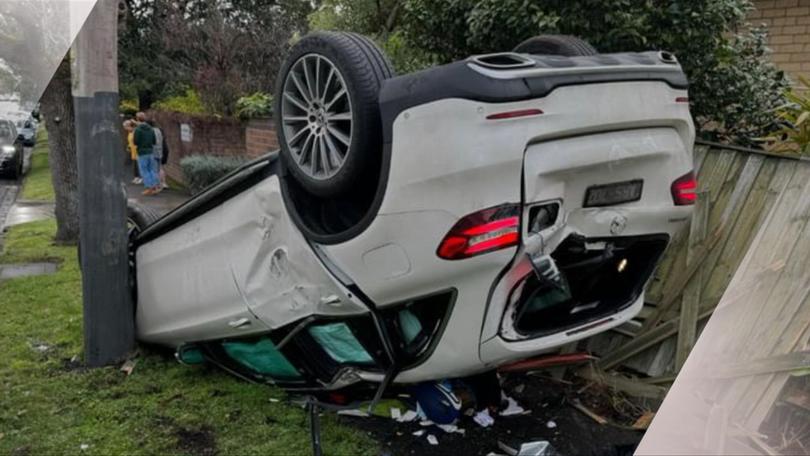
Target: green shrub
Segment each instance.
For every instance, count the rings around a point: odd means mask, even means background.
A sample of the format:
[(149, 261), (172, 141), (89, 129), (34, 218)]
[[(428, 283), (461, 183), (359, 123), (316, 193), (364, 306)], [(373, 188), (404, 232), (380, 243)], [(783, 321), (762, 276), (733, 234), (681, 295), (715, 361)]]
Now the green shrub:
[(273, 96), (262, 92), (257, 92), (250, 95), (239, 98), (236, 103), (236, 114), (241, 119), (248, 119), (264, 117), (268, 117), (272, 115), (273, 107)]
[(202, 114), (206, 113), (205, 107), (200, 98), (199, 94), (193, 89), (187, 89), (185, 94), (166, 98), (155, 103), (152, 108), (156, 110), (178, 112), (188, 114)]
[(192, 155), (181, 159), (180, 164), (187, 185), (192, 194), (198, 194), (224, 176), (242, 165), (246, 160), (238, 157), (226, 157), (211, 155)]
[(138, 101), (134, 99), (121, 99), (119, 106), (119, 111), (126, 116), (131, 117), (135, 115), (139, 110)]
[(792, 87), (784, 93), (788, 103), (777, 109), (777, 113), (782, 122), (782, 128), (767, 140), (778, 142), (774, 149), (781, 152), (797, 152), (804, 155), (810, 155), (810, 80), (799, 75), (799, 82), (803, 87), (797, 90)]

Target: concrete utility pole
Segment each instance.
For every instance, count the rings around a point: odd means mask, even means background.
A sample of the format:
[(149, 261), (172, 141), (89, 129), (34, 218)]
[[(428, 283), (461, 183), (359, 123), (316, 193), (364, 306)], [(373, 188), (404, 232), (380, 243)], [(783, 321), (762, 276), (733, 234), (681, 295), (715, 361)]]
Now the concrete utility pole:
[(100, 366), (122, 360), (134, 346), (134, 312), (128, 280), (128, 239), (126, 221), (126, 193), (123, 184), (123, 156), (120, 137), (117, 56), (117, 0), (98, 0), (74, 43), (75, 70), (74, 75), (74, 106), (76, 118), (76, 140), (78, 157), (80, 232), (83, 284), (85, 352), (86, 363), (91, 366)]

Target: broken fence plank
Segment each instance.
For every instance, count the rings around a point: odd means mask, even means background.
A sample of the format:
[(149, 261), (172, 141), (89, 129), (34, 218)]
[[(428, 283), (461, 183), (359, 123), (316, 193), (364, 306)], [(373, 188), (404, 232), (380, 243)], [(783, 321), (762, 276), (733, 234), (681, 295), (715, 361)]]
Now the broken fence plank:
[(635, 397), (662, 400), (666, 394), (667, 389), (662, 387), (640, 382), (639, 380), (633, 379), (620, 375), (611, 375), (597, 369), (592, 366), (586, 366), (575, 373), (585, 379), (603, 384), (615, 390), (623, 392)]

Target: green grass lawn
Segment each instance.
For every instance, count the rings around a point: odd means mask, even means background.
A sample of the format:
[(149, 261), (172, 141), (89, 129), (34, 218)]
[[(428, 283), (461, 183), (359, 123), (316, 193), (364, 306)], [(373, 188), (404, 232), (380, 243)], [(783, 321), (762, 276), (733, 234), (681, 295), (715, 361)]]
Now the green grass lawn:
[(25, 200), (54, 201), (54, 194), (48, 161), (48, 135), (44, 125), (40, 125), (37, 132), (37, 141), (32, 153), (32, 166), (26, 178), (22, 193), (20, 197)]
[[(74, 247), (54, 246), (52, 242), (56, 227), (54, 221), (48, 220), (12, 227), (7, 235), (0, 263), (49, 259), (61, 263), (58, 272), (54, 275), (9, 280), (0, 284), (0, 455), (96, 454), (101, 455), (131, 454), (266, 455), (307, 454), (310, 450), (306, 415), (300, 407), (283, 402), (271, 402), (270, 398), (285, 398), (282, 391), (266, 386), (248, 384), (212, 368), (181, 366), (170, 355), (142, 349), (133, 373), (127, 376), (116, 367), (89, 369), (82, 366), (82, 325), (81, 280)], [(378, 447), (366, 434), (339, 424), (334, 415), (326, 414), (321, 422), (324, 447), (328, 454), (373, 454)], [(44, 161), (38, 160), (23, 195), (47, 199), (49, 192), (41, 175)]]

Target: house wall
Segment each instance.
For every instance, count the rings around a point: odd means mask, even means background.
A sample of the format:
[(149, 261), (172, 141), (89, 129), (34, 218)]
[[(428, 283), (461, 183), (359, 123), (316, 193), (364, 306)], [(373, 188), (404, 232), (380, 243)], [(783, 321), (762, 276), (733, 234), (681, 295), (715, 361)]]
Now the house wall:
[[(275, 130), (271, 119), (256, 119), (246, 123), (237, 119), (183, 114), (174, 112), (152, 111), (147, 113), (164, 132), (170, 152), (168, 162), (165, 167), (166, 175), (177, 183), (185, 184), (180, 162), (183, 158), (192, 155), (239, 156), (237, 157), (253, 158), (278, 148)], [(190, 140), (184, 141), (180, 134), (183, 128), (190, 132)]]
[(795, 80), (797, 75), (801, 75), (810, 78), (810, 0), (754, 0), (755, 9), (749, 16), (749, 20), (753, 26), (763, 24), (767, 26), (770, 34), (769, 45), (773, 51), (772, 60)]

